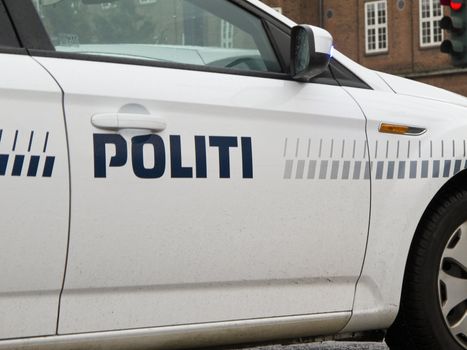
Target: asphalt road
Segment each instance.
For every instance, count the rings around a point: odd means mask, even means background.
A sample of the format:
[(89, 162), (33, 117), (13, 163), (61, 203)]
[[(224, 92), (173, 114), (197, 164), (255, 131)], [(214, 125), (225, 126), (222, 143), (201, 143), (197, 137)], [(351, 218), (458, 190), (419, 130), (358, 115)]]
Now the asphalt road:
[(303, 344), (298, 345), (282, 346), (269, 346), (253, 348), (245, 349), (246, 350), (389, 350), (388, 347), (381, 343), (366, 343), (328, 342), (323, 343)]

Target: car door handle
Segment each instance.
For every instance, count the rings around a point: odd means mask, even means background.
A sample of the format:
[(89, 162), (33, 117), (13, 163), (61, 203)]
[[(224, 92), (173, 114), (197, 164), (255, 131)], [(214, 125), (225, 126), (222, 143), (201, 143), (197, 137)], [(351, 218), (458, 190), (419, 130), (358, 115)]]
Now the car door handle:
[(159, 117), (142, 114), (120, 113), (105, 113), (103, 114), (97, 114), (91, 117), (91, 121), (92, 125), (101, 129), (117, 130), (124, 129), (146, 129), (154, 131), (162, 131), (166, 129), (167, 125), (165, 120)]

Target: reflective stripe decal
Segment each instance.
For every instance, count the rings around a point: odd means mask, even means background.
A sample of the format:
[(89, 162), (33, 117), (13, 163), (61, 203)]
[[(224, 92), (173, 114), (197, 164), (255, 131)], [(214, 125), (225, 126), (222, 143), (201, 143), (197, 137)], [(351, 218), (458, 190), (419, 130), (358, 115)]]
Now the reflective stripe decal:
[(9, 155), (7, 154), (0, 154), (0, 176), (4, 176), (6, 175), (6, 171), (8, 163)]
[[(30, 153), (33, 148), (36, 139), (38, 139), (36, 131), (30, 131), (26, 133), (15, 130), (13, 134), (8, 135), (3, 129), (0, 129), (0, 143), (3, 149), (7, 153), (0, 153), (0, 176), (10, 176), (17, 177), (26, 176), (30, 178), (39, 176), (46, 177), (52, 177), (55, 161), (55, 157), (46, 154), (40, 155)], [(49, 132), (45, 132), (43, 136), (44, 143), (35, 147), (40, 147), (39, 151), (46, 153), (49, 140)], [(27, 154), (18, 152), (21, 147), (27, 148)], [(5, 142), (8, 136), (9, 141)]]
[[(286, 162), (284, 173), (284, 179), (333, 180), (360, 180), (369, 179), (370, 174), (375, 170), (373, 176), (376, 180), (411, 179), (428, 179), (430, 174), (432, 178), (449, 178), (455, 175), (462, 170), (460, 166), (463, 160), (446, 160), (441, 163), (439, 160), (403, 161), (396, 162), (392, 161), (365, 162), (359, 161), (333, 161), (323, 160), (319, 162), (312, 160), (308, 161), (308, 168), (307, 176), (305, 176), (305, 166), (307, 162), (304, 160), (295, 161), (289, 158)], [(1, 156), (0, 158), (0, 172), (1, 170)], [(377, 168), (373, 169), (375, 163)], [(451, 164), (455, 164), (454, 168)], [(353, 170), (351, 177), (351, 169)]]
[(304, 175), (305, 165), (305, 160), (299, 160), (297, 166), (297, 170), (296, 179), (303, 179)]
[(292, 174), (294, 161), (292, 160), (286, 160), (286, 163), (284, 173), (284, 179), (290, 179), (292, 178)]
[(384, 163), (383, 161), (379, 161), (377, 164), (376, 175), (376, 179), (378, 180), (383, 179)]
[(422, 160), (422, 164), (421, 177), (424, 178), (428, 178), (429, 161), (425, 160), (423, 162)]
[(49, 156), (47, 157), (46, 158), (44, 168), (42, 176), (45, 177), (51, 177), (52, 175), (55, 159), (55, 157)]
[(417, 177), (417, 170), (418, 166), (417, 161), (411, 161), (410, 164), (410, 178), (412, 179), (416, 179)]
[(12, 176), (21, 176), (22, 168), (23, 168), (24, 158), (25, 158), (24, 155), (16, 155), (15, 158), (12, 172)]
[[(284, 143), (283, 156), (285, 162), (284, 179), (333, 180), (363, 180), (373, 178), (377, 180), (408, 180), (436, 178), (449, 178), (467, 168), (467, 161), (465, 154), (457, 154), (464, 151), (463, 145), (467, 144), (464, 140), (458, 141), (423, 141), (414, 142), (413, 140), (375, 141), (370, 156), (376, 156), (369, 161), (365, 158), (368, 154), (367, 143), (363, 140), (307, 139), (306, 141), (287, 138)], [(287, 144), (293, 144), (290, 150)], [(450, 156), (454, 158), (445, 159)]]
[(40, 158), (40, 156), (31, 156), (31, 157), (27, 174), (28, 177), (35, 177), (37, 174)]
[(310, 179), (314, 179), (315, 177), (317, 165), (317, 161), (313, 160), (312, 159), (309, 163), (308, 174), (307, 178)]

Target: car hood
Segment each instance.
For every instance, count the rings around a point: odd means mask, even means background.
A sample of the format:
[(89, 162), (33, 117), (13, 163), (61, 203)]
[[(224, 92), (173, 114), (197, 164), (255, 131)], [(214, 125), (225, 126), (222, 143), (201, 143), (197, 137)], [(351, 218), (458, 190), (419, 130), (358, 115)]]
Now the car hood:
[(408, 79), (380, 72), (376, 72), (391, 88), (396, 94), (418, 97), (450, 103), (462, 106), (467, 107), (467, 98), (461, 95), (429, 85)]

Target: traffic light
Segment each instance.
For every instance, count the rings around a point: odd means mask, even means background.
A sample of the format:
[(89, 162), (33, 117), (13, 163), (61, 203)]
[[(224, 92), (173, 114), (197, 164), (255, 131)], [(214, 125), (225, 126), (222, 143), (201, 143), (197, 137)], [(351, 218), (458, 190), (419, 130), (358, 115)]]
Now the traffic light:
[(448, 39), (443, 41), (441, 45), (441, 51), (451, 55), (454, 65), (460, 67), (467, 67), (467, 5), (465, 0), (440, 0), (442, 5), (451, 7), (451, 15), (443, 17), (440, 22), (440, 27), (450, 32), (452, 36)]

